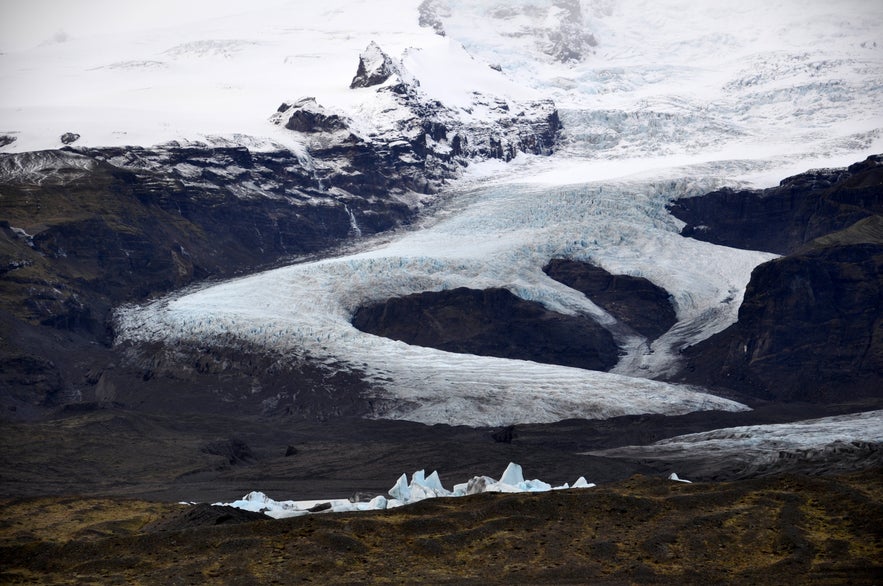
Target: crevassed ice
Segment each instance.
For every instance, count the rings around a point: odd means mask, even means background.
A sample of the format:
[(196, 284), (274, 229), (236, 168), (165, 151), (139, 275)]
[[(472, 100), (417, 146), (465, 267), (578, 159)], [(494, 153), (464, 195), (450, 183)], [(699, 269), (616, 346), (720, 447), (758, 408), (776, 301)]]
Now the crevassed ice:
[[(678, 348), (709, 336), (734, 322), (751, 269), (774, 255), (725, 248), (680, 237), (678, 222), (663, 209), (669, 198), (710, 189), (714, 180), (682, 178), (659, 182), (610, 182), (553, 188), (519, 185), (494, 186), (464, 194), (452, 201), (455, 208), (440, 221), (360, 253), (281, 268), (140, 307), (129, 307), (119, 313), (120, 340), (215, 340), (231, 335), (255, 344), (315, 360), (358, 367), (384, 391), (376, 416), (434, 423), (484, 425), (554, 421), (569, 417), (603, 417), (646, 412), (677, 413), (708, 409), (744, 409), (739, 404), (682, 387), (640, 378), (660, 375), (674, 366)], [(360, 332), (349, 323), (353, 311), (362, 304), (422, 291), (435, 291), (465, 286), (474, 288), (505, 287), (518, 296), (566, 314), (586, 313), (611, 326), (615, 320), (579, 293), (547, 277), (541, 269), (553, 257), (566, 257), (593, 262), (612, 272), (647, 277), (673, 294), (679, 324), (652, 345), (638, 335), (616, 331), (621, 345), (628, 351), (612, 374), (512, 360), (456, 354), (406, 344)]]

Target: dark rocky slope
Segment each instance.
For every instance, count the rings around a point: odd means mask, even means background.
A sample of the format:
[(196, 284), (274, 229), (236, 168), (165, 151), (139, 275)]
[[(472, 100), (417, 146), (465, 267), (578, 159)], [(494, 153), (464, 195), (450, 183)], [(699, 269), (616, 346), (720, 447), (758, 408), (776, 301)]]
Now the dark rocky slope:
[[(198, 280), (226, 277), (266, 266), (285, 257), (317, 253), (350, 238), (355, 220), (364, 235), (405, 223), (415, 211), (398, 201), (323, 192), (290, 152), (253, 153), (241, 148), (181, 147), (169, 146), (155, 149), (95, 149), (88, 151), (53, 151), (4, 156), (0, 161), (3, 181), (0, 190), (0, 310), (5, 334), (0, 342), (0, 365), (6, 406), (75, 401), (95, 387), (105, 366), (115, 361), (104, 348), (112, 339), (110, 312), (114, 306), (176, 289)], [(270, 193), (253, 187), (271, 179), (275, 187)]]
[(875, 155), (844, 169), (828, 169), (814, 170), (782, 180), (779, 186), (767, 189), (742, 191), (724, 189), (701, 196), (676, 200), (669, 207), (669, 212), (687, 223), (681, 234), (701, 240), (732, 247), (786, 254), (793, 252), (809, 241), (829, 233), (844, 229), (869, 216), (883, 213), (883, 155)]
[(670, 329), (676, 322), (676, 316), (668, 292), (644, 278), (625, 275), (614, 275), (599, 267), (587, 263), (565, 259), (553, 259), (543, 270), (550, 277), (582, 293), (613, 316), (650, 340), (655, 339)]
[[(738, 244), (790, 251), (788, 255), (755, 268), (739, 312), (739, 322), (717, 335), (685, 351), (687, 368), (683, 380), (738, 390), (757, 397), (778, 400), (845, 401), (857, 397), (883, 397), (883, 217), (880, 213), (883, 194), (883, 157), (876, 156), (842, 171), (814, 172), (785, 181), (782, 186), (761, 194), (745, 194), (742, 207), (736, 194), (711, 194), (709, 202), (689, 204), (704, 214), (694, 221), (712, 227), (692, 234), (721, 241), (739, 240)], [(737, 219), (749, 216), (744, 237), (736, 235)], [(724, 221), (716, 225), (715, 211), (722, 214)], [(726, 215), (737, 208), (742, 210), (738, 216)], [(715, 207), (722, 201), (728, 202), (725, 209)], [(847, 227), (831, 232), (846, 222)], [(823, 234), (809, 241), (813, 234)]]
[(568, 316), (549, 311), (538, 303), (523, 300), (504, 289), (478, 290), (460, 288), (446, 291), (418, 293), (359, 308), (351, 323), (360, 330), (417, 345), (455, 352), (519, 359), (605, 371), (617, 362), (618, 350), (611, 334), (590, 318)]
[(739, 321), (723, 332), (685, 351), (689, 371), (685, 379), (736, 389), (758, 397), (781, 400), (841, 401), (862, 396), (881, 396), (883, 392), (883, 218), (876, 216), (862, 221), (847, 230), (816, 240), (799, 252), (761, 265), (754, 270), (739, 313)]

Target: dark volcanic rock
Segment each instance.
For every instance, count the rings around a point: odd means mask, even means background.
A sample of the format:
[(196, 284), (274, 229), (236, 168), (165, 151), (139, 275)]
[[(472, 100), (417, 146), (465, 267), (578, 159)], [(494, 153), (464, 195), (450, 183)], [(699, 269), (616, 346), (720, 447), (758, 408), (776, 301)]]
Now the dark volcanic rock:
[(776, 187), (764, 190), (740, 191), (725, 189), (702, 196), (677, 200), (670, 205), (669, 210), (673, 215), (687, 223), (681, 234), (701, 240), (732, 247), (786, 254), (794, 251), (809, 241), (834, 231), (845, 229), (861, 219), (874, 214), (883, 214), (883, 155), (874, 155), (845, 169), (815, 170), (785, 179)]
[(522, 300), (505, 289), (478, 290), (459, 288), (447, 291), (419, 293), (360, 308), (353, 317), (353, 325), (363, 331), (418, 345), (454, 352), (519, 359), (605, 371), (618, 361), (618, 349), (610, 333), (590, 318), (567, 316), (548, 311), (539, 304)]
[(226, 277), (273, 264), (284, 257), (317, 253), (350, 238), (356, 225), (360, 234), (374, 233), (402, 224), (416, 211), (400, 202), (364, 192), (327, 191), (290, 151), (252, 152), (245, 148), (171, 144), (151, 149), (119, 148), (46, 151), (0, 156), (0, 275), (0, 313), (14, 336), (3, 339), (0, 348), (5, 397), (12, 407), (55, 404), (94, 394), (98, 380), (84, 380), (82, 365), (101, 371), (107, 358), (98, 345), (108, 345), (112, 339), (111, 308), (122, 303), (136, 301), (211, 277)]
[(754, 270), (741, 307), (737, 324), (686, 351), (688, 365), (687, 380), (733, 388), (763, 398), (836, 402), (864, 396), (883, 397), (883, 216), (872, 216), (843, 231), (817, 239), (794, 254), (760, 265)]
[(639, 333), (652, 340), (663, 334), (676, 323), (676, 316), (668, 292), (644, 278), (624, 275), (614, 275), (599, 267), (587, 263), (564, 259), (554, 259), (542, 270), (552, 278), (583, 293), (595, 303)]
[(284, 126), (288, 129), (301, 132), (331, 132), (346, 129), (346, 123), (340, 116), (327, 113), (311, 96), (300, 100), (291, 105), (283, 103), (279, 108), (277, 112), (285, 112), (291, 110), (291, 114)]
[(79, 139), (81, 135), (76, 133), (68, 132), (61, 135), (60, 140), (63, 144), (67, 145), (71, 144), (75, 142)]

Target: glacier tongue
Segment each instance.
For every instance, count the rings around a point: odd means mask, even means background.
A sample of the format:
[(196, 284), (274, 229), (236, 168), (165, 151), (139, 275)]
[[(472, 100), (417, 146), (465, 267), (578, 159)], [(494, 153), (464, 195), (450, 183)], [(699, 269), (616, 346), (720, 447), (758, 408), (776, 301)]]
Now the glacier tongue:
[[(652, 380), (676, 369), (679, 350), (733, 324), (752, 268), (773, 256), (709, 245), (679, 237), (679, 223), (665, 212), (666, 201), (741, 181), (767, 182), (812, 166), (851, 163), (883, 148), (883, 127), (879, 115), (883, 61), (875, 38), (883, 23), (883, 7), (863, 4), (860, 19), (842, 17), (845, 9), (836, 3), (746, 2), (697, 4), (686, 11), (680, 0), (591, 1), (539, 7), (520, 1), (505, 10), (461, 0), (438, 0), (421, 15), (430, 28), (419, 28), (417, 2), (346, 3), (333, 0), (315, 5), (253, 2), (239, 14), (191, 23), (167, 22), (153, 30), (67, 38), (0, 55), (0, 81), (12, 90), (0, 96), (1, 148), (8, 152), (58, 147), (61, 134), (76, 131), (85, 147), (213, 138), (254, 148), (283, 144), (300, 155), (315, 175), (323, 161), (309, 159), (307, 133), (271, 125), (265, 118), (285, 97), (309, 95), (329, 110), (320, 121), (334, 129), (344, 117), (367, 136), (402, 121), (394, 99), (373, 87), (349, 89), (358, 54), (365, 52), (369, 69), (391, 69), (369, 42), (401, 58), (392, 65), (411, 72), (429, 101), (440, 100), (490, 140), (495, 128), (483, 118), (495, 110), (502, 127), (519, 113), (513, 104), (554, 99), (567, 126), (559, 152), (550, 158), (518, 154), (507, 166), (498, 161), (469, 166), (468, 177), (416, 231), (360, 244), (362, 252), (278, 269), (118, 311), (119, 341), (196, 341), (206, 344), (247, 343), (278, 351), (292, 360), (308, 360), (364, 372), (373, 387), (374, 416), (481, 425), (646, 413), (681, 413), (698, 409), (745, 409), (742, 405), (679, 386)], [(555, 256), (591, 262), (612, 273), (642, 276), (671, 293), (679, 322), (654, 342), (618, 332), (624, 354), (612, 374), (411, 347), (356, 331), (348, 321), (359, 305), (400, 295), (459, 287), (502, 287), (561, 313), (590, 315), (611, 328), (614, 319), (579, 293), (547, 278), (541, 267)], [(440, 159), (454, 146), (432, 139)], [(66, 79), (65, 92), (46, 84)], [(175, 171), (182, 176), (194, 170), (184, 165)]]
[[(551, 188), (525, 185), (500, 185), (462, 193), (440, 212), (435, 223), (369, 248), (364, 252), (281, 268), (140, 307), (125, 308), (118, 314), (120, 341), (223, 340), (227, 335), (288, 354), (363, 370), (375, 387), (374, 416), (432, 423), (499, 425), (526, 422), (549, 422), (571, 417), (601, 418), (638, 413), (678, 413), (710, 409), (740, 410), (743, 405), (686, 388), (642, 378), (660, 374), (675, 365), (679, 348), (719, 331), (733, 322), (752, 268), (774, 255), (729, 249), (680, 237), (678, 222), (664, 211), (669, 198), (700, 192), (717, 184), (709, 179), (683, 177), (661, 182), (624, 181)], [(466, 286), (474, 288), (505, 287), (518, 296), (566, 314), (585, 313), (609, 324), (614, 319), (579, 293), (547, 277), (541, 269), (549, 259), (560, 256), (593, 262), (612, 272), (646, 277), (673, 294), (679, 322), (670, 332), (649, 346), (639, 339), (625, 340), (627, 354), (613, 374), (513, 360), (456, 354), (413, 346), (359, 332), (348, 322), (355, 309), (365, 303), (417, 292)]]

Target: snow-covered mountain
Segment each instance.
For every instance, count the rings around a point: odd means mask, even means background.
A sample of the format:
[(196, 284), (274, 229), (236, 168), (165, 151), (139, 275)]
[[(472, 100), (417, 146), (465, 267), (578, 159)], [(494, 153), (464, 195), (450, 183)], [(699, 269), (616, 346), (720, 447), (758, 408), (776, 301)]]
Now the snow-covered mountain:
[[(72, 161), (87, 157), (133, 172), (166, 173), (170, 183), (194, 190), (233, 183), (238, 198), (299, 199), (299, 203), (340, 208), (355, 246), (350, 251), (118, 309), (115, 343), (136, 347), (189, 345), (257, 349), (279, 357), (279, 365), (316, 364), (332, 370), (359, 372), (373, 417), (456, 424), (493, 425), (634, 414), (747, 409), (741, 403), (656, 379), (678, 372), (681, 351), (733, 325), (753, 269), (776, 255), (684, 239), (666, 204), (725, 186), (764, 186), (805, 168), (849, 164), (883, 149), (883, 121), (880, 116), (883, 11), (872, 3), (762, 2), (700, 6), (678, 1), (621, 0), (491, 3), (428, 0), (407, 2), (259, 2), (180, 17), (171, 9), (141, 29), (123, 9), (112, 9), (100, 31), (84, 15), (105, 5), (87, 2), (67, 29), (9, 44), (0, 58), (0, 129), (7, 181), (56, 173), (55, 162), (25, 168), (14, 154), (73, 145)], [(622, 353), (611, 373), (433, 350), (362, 333), (349, 323), (358, 307), (398, 296), (458, 288), (502, 288), (563, 315), (591, 316), (611, 332)], [(645, 278), (669, 293), (678, 322), (657, 340), (643, 337), (580, 293), (548, 277), (542, 270), (554, 257), (585, 261), (614, 274)], [(410, 228), (371, 239), (366, 225), (380, 210), (352, 202), (355, 195), (375, 204), (385, 196), (421, 215)], [(217, 147), (243, 149), (248, 153), (288, 153), (288, 158), (252, 167), (207, 152)], [(309, 183), (309, 191), (288, 185), (290, 174)], [(18, 21), (29, 22), (34, 13), (19, 6)], [(291, 394), (278, 393), (274, 404), (295, 400)], [(181, 160), (167, 154), (193, 147)]]
[(327, 2), (317, 6), (300, 2), (190, 3), (186, 9), (167, 1), (148, 11), (135, 5), (92, 0), (47, 11), (40, 1), (6, 7), (0, 74), (5, 90), (0, 103), (0, 132), (16, 139), (5, 152), (61, 147), (60, 137), (67, 132), (80, 134), (77, 144), (89, 146), (148, 145), (183, 139), (245, 135), (294, 146), (298, 139), (267, 124), (266, 118), (284, 101), (312, 95), (324, 107), (344, 111), (368, 125), (377, 112), (361, 93), (349, 91), (355, 59), (372, 41), (407, 68), (428, 95), (451, 107), (469, 107), (474, 92), (514, 99), (551, 98), (569, 115), (567, 143), (590, 159), (634, 157), (657, 159), (652, 169), (671, 163), (659, 155), (691, 154), (696, 159), (795, 157), (795, 144), (806, 162), (792, 163), (791, 170), (857, 160), (879, 139), (880, 12), (872, 2), (752, 2), (701, 5), (647, 0), (485, 3), (434, 0), (425, 2)]

